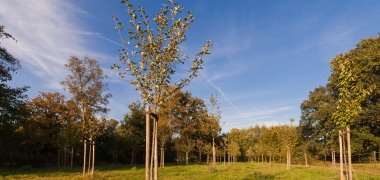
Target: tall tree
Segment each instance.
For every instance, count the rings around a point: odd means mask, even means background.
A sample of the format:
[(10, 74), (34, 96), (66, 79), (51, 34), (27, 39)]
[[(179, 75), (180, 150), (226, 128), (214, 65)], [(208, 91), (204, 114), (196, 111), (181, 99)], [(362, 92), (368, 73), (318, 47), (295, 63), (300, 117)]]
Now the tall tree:
[(0, 24), (0, 91), (0, 162), (7, 162), (14, 161), (12, 157), (16, 156), (21, 144), (16, 139), (20, 139), (20, 133), (15, 132), (16, 128), (20, 126), (25, 118), (26, 113), (25, 102), (26, 96), (24, 93), (29, 87), (15, 88), (10, 87), (7, 83), (12, 80), (12, 75), (21, 67), (19, 61), (11, 54), (10, 54), (6, 48), (2, 46), (1, 42), (5, 39), (10, 39), (15, 40), (12, 35), (5, 31), (5, 26)]
[[(84, 149), (86, 149), (86, 142), (87, 140), (90, 144), (89, 163), (89, 171), (91, 171), (92, 176), (94, 171), (95, 145), (95, 139), (100, 129), (98, 118), (106, 113), (108, 110), (106, 106), (108, 103), (108, 98), (112, 95), (104, 93), (106, 86), (103, 81), (105, 77), (101, 68), (96, 59), (84, 57), (83, 59), (73, 56), (69, 58), (68, 62), (65, 66), (71, 72), (62, 83), (65, 87), (66, 90), (72, 94), (72, 98), (79, 108), (81, 118)], [(83, 176), (85, 175), (86, 157), (86, 150), (84, 150)], [(92, 158), (92, 164), (90, 163)]]
[[(177, 69), (179, 64), (186, 64), (190, 59), (180, 49), (180, 45), (187, 39), (186, 32), (189, 28), (190, 23), (193, 22), (193, 15), (188, 11), (186, 12), (184, 8), (176, 3), (172, 0), (167, 4), (163, 4), (163, 6), (156, 16), (152, 18), (147, 15), (143, 7), (135, 7), (126, 0), (120, 1), (128, 6), (129, 22), (128, 38), (121, 37), (122, 43), (124, 47), (120, 49), (120, 60), (126, 66), (125, 71), (121, 71), (120, 74), (123, 78), (128, 73), (134, 77), (131, 82), (139, 92), (144, 103), (149, 104), (153, 107), (153, 113), (157, 113), (159, 107), (166, 98), (189, 83), (193, 78), (197, 76), (198, 71), (203, 68), (203, 56), (209, 54), (209, 47), (212, 45), (210, 40), (206, 44), (191, 62), (191, 66), (189, 69), (189, 75), (183, 78), (177, 83), (172, 83), (172, 76)], [(153, 125), (152, 151), (154, 155), (154, 179), (158, 179), (158, 170), (157, 149), (158, 145), (157, 126), (158, 119), (155, 118)], [(145, 178), (148, 179), (153, 171), (148, 172), (149, 164), (149, 132), (146, 132), (146, 153), (146, 169)], [(124, 28), (122, 23), (115, 17), (116, 28), (120, 33)], [(146, 130), (149, 131), (149, 121), (147, 120)], [(120, 69), (119, 65), (114, 65), (113, 68)]]

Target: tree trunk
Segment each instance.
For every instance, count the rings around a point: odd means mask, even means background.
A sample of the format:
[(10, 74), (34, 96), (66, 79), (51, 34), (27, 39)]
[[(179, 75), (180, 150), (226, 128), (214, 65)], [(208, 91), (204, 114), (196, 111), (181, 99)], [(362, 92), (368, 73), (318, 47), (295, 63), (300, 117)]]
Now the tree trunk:
[(95, 175), (94, 174), (94, 170), (95, 162), (95, 141), (93, 141), (92, 146), (92, 161), (91, 176)]
[(131, 163), (130, 161), (131, 166), (133, 166), (134, 156), (134, 149), (133, 147), (131, 154)]
[(264, 156), (262, 152), (262, 160), (261, 158), (262, 162), (263, 164), (264, 162)]
[(201, 161), (202, 157), (201, 151), (199, 151), (199, 162), (203, 162)]
[(145, 180), (149, 180), (149, 167), (150, 163), (149, 159), (150, 155), (150, 137), (150, 109), (148, 105), (147, 104), (145, 111), (146, 109), (146, 145), (145, 162)]
[(156, 137), (154, 139), (155, 143), (154, 141), (155, 146), (154, 151), (154, 180), (158, 180), (158, 119), (156, 118), (154, 119), (155, 125), (155, 132), (154, 136)]
[(291, 165), (291, 160), (290, 149), (291, 148), (287, 147), (287, 170), (289, 170)]
[(65, 145), (64, 147), (64, 168), (66, 168), (67, 164), (67, 149)]
[(58, 156), (56, 157), (58, 157), (58, 161), (57, 165), (59, 168), (60, 164), (60, 150), (57, 151)]
[(212, 170), (215, 170), (216, 158), (215, 154), (216, 156), (215, 151), (215, 146), (214, 137), (213, 140), (213, 148), (212, 146), (213, 155)]
[(344, 174), (343, 171), (343, 154), (342, 139), (342, 134), (340, 129), (339, 131), (339, 140), (340, 156), (340, 172), (341, 180), (345, 180)]
[(91, 139), (89, 142), (89, 147), (88, 162), (88, 166), (87, 173), (89, 174), (90, 173), (91, 163), (92, 148), (92, 146), (91, 141), (92, 143)]
[(186, 152), (185, 153), (186, 165), (188, 165), (188, 154), (190, 153)]
[(271, 165), (272, 167), (272, 161), (271, 154), (269, 154), (270, 167)]
[(373, 151), (374, 159), (374, 163), (377, 163), (376, 152), (377, 151)]
[(349, 179), (352, 180), (352, 166), (351, 151), (351, 146), (350, 133), (350, 129), (348, 126), (347, 131), (347, 140), (348, 156), (348, 167), (349, 175)]
[(152, 121), (153, 125), (153, 130), (152, 135), (151, 146), (150, 161), (150, 180), (153, 180), (154, 170), (153, 172), (154, 160), (154, 152), (155, 144), (154, 146), (155, 140), (154, 142), (155, 134), (155, 124), (154, 120)]
[(207, 163), (209, 163), (209, 154), (207, 154)]
[(73, 152), (73, 147), (71, 147), (71, 154), (70, 165), (70, 169), (74, 168), (73, 167), (73, 154), (74, 150)]
[(346, 144), (345, 135), (344, 137), (345, 132), (343, 131), (342, 137), (342, 141), (343, 147), (342, 145), (343, 149), (343, 162), (345, 170), (345, 174), (346, 178), (349, 178), (348, 175), (349, 177), (348, 170), (347, 156), (346, 149), (347, 149)]
[(224, 159), (224, 167), (226, 163), (226, 154), (224, 153), (226, 153), (224, 149), (223, 153), (224, 151), (223, 155)]
[(304, 152), (305, 166), (308, 167), (309, 166), (308, 163), (307, 154), (305, 150)]
[(84, 143), (84, 154), (83, 159), (84, 157), (83, 162), (83, 176), (85, 176), (86, 161), (86, 141), (85, 139), (83, 145)]

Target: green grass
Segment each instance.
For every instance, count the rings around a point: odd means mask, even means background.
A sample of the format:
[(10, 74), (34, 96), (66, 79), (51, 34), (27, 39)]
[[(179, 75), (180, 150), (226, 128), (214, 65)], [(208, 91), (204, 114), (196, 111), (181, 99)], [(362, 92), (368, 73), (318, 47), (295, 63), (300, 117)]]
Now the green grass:
[[(339, 179), (339, 167), (332, 168), (332, 167), (322, 165), (306, 167), (301, 165), (293, 165), (291, 170), (286, 170), (285, 164), (274, 164), (271, 168), (269, 164), (255, 163), (241, 163), (232, 163), (225, 166), (221, 163), (217, 164), (217, 171), (213, 172), (210, 171), (210, 166), (206, 164), (201, 165), (197, 164), (185, 165), (171, 164), (162, 169), (159, 169), (159, 179), (170, 180), (182, 180), (192, 179), (190, 180), (207, 179), (233, 180), (242, 179), (294, 179), (298, 180), (311, 179), (315, 180), (320, 179)], [(30, 167), (25, 167), (17, 169), (0, 169), (0, 179), (74, 179), (83, 179), (80, 167), (78, 167), (72, 170), (53, 168), (43, 168), (37, 169)], [(143, 166), (118, 166), (114, 167), (110, 166), (101, 166), (96, 168), (94, 179), (144, 179), (144, 171)], [(380, 165), (370, 164), (366, 164), (364, 165), (354, 165), (354, 179), (376, 179), (380, 180)]]

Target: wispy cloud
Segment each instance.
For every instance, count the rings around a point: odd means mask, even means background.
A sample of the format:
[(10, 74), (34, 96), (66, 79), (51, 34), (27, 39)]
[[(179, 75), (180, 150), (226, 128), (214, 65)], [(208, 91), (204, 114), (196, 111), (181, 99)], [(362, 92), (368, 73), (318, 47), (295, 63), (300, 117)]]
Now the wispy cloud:
[(65, 77), (65, 72), (64, 65), (67, 61), (68, 57), (72, 55), (85, 56), (104, 56), (104, 55), (94, 52), (87, 43), (86, 38), (90, 36), (102, 39), (118, 46), (121, 45), (106, 37), (99, 33), (87, 31), (80, 23), (80, 17), (87, 12), (71, 4), (67, 1), (53, 0), (30, 1), (16, 0), (6, 0), (1, 2), (0, 11), (0, 23), (6, 26), (6, 30), (10, 33), (17, 39), (17, 43), (12, 41), (7, 41), (6, 46), (16, 57), (22, 61), (23, 67), (27, 69), (45, 81), (45, 86), (54, 89), (61, 89), (59, 82)]

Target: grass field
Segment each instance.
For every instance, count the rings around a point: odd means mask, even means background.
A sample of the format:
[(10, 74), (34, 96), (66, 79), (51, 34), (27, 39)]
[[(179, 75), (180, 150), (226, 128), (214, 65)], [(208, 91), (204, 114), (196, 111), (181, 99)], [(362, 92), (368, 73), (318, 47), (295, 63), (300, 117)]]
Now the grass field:
[[(285, 164), (274, 164), (271, 168), (269, 164), (255, 163), (244, 163), (236, 162), (225, 166), (221, 163), (217, 164), (217, 171), (212, 173), (209, 169), (209, 165), (204, 164), (202, 165), (197, 164), (187, 165), (179, 165), (175, 164), (169, 165), (162, 169), (159, 169), (159, 179), (177, 180), (188, 179), (194, 180), (201, 179), (221, 179), (219, 180), (231, 179), (235, 180), (240, 179), (295, 179), (299, 180), (310, 179), (339, 179), (339, 168), (338, 166), (334, 168), (324, 165), (307, 167), (300, 165), (293, 165), (291, 170), (286, 170)], [(0, 169), (1, 179), (83, 179), (80, 167), (78, 167), (72, 170), (53, 168), (44, 168), (36, 169), (29, 167), (24, 167), (17, 169)], [(94, 179), (144, 179), (144, 170), (142, 166), (119, 166), (115, 167), (107, 166), (101, 166), (96, 169)], [(373, 179), (380, 180), (380, 164), (367, 164), (363, 165), (354, 165), (354, 179)]]

